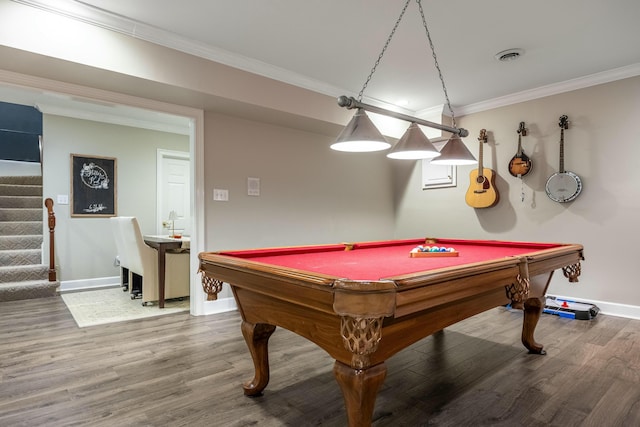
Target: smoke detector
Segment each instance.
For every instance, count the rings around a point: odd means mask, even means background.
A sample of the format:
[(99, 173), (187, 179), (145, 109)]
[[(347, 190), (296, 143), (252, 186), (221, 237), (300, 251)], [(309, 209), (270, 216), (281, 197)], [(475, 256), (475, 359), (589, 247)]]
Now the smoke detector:
[(509, 49), (501, 51), (494, 55), (496, 59), (502, 62), (507, 62), (516, 60), (524, 54), (524, 49), (514, 48), (513, 49)]

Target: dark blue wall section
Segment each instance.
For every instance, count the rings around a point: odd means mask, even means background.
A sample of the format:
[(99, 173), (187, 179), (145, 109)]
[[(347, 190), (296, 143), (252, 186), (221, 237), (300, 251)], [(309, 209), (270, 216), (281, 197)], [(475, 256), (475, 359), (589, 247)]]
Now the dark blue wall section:
[(23, 105), (0, 102), (0, 159), (21, 161), (36, 162), (40, 162), (40, 155), (39, 136), (42, 135), (43, 122), (42, 115), (38, 110), (32, 107)]
[(40, 156), (39, 135), (24, 133), (0, 131), (0, 159), (5, 160), (9, 160), (33, 162), (40, 162)]

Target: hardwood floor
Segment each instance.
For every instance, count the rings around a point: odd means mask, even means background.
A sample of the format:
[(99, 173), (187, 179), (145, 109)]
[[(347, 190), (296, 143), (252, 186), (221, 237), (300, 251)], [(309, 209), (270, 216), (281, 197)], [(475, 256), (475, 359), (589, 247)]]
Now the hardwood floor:
[[(271, 380), (263, 397), (244, 398), (240, 384), (253, 376), (253, 366), (240, 331), (240, 316), (236, 312), (196, 318), (184, 313), (128, 322), (78, 329), (60, 297), (0, 303), (0, 426), (343, 426), (346, 422), (342, 396), (332, 373), (333, 359), (313, 344), (281, 328), (270, 339)], [(374, 426), (640, 426), (640, 321), (601, 315), (591, 321), (570, 320), (543, 314), (535, 338), (546, 346), (547, 356), (529, 355), (520, 343), (521, 312), (497, 308), (459, 323), (408, 348), (388, 361), (389, 373), (376, 402)]]

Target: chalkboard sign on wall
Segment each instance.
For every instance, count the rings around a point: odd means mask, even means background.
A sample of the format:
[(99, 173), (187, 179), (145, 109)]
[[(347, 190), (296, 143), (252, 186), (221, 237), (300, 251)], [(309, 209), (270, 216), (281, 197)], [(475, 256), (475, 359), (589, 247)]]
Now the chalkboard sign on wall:
[(116, 205), (116, 158), (71, 154), (71, 217), (107, 217), (116, 216), (117, 212)]

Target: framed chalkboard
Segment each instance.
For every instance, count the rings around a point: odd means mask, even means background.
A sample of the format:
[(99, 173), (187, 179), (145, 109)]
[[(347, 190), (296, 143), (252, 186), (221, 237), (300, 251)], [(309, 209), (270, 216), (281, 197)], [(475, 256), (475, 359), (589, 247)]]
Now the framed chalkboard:
[(111, 217), (117, 215), (116, 196), (116, 158), (71, 154), (71, 217)]

